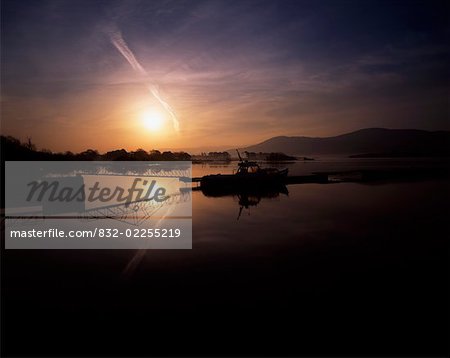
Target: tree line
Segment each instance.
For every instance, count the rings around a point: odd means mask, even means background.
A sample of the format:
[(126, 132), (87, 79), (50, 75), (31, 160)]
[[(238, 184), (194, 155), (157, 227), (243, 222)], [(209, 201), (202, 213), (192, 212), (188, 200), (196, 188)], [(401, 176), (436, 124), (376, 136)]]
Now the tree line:
[(45, 149), (38, 150), (35, 144), (34, 145), (29, 137), (25, 143), (14, 137), (1, 135), (1, 141), (2, 161), (9, 160), (27, 160), (56, 161), (191, 161), (191, 154), (182, 151), (177, 152), (153, 150), (147, 151), (141, 148), (135, 150), (130, 152), (124, 149), (115, 150), (104, 153), (100, 153), (96, 150), (92, 149), (88, 149), (79, 153), (74, 153), (70, 151), (62, 152), (55, 152)]

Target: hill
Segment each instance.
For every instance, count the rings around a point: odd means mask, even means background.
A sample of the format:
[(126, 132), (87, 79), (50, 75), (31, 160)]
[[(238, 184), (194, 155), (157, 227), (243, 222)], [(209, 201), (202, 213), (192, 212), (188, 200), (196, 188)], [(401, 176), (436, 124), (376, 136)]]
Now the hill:
[(343, 154), (364, 156), (365, 155), (373, 157), (380, 156), (450, 156), (450, 131), (430, 131), (410, 129), (398, 129), (368, 128), (337, 136), (331, 137), (294, 137), (282, 136), (274, 137), (258, 144), (244, 148), (240, 148), (241, 151), (258, 152), (282, 152), (291, 155)]

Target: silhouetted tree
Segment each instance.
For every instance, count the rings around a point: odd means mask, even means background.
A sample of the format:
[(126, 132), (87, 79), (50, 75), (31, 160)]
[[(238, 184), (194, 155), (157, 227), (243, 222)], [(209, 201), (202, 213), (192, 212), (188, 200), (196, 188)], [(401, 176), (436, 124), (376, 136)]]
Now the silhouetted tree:
[(37, 150), (30, 137), (23, 143), (19, 140), (11, 136), (1, 136), (1, 145), (2, 161), (9, 160), (36, 160), (49, 161), (53, 160), (66, 161), (78, 160), (83, 161), (106, 160), (111, 161), (141, 161), (190, 160), (191, 156), (185, 152), (174, 152), (167, 151), (162, 153), (157, 150), (152, 150), (148, 152), (141, 148), (129, 153), (124, 149), (110, 151), (102, 155), (97, 150), (91, 149), (75, 154), (69, 151), (62, 153), (54, 153), (47, 149)]
[(77, 159), (77, 160), (81, 160), (92, 161), (100, 159), (99, 157), (100, 157), (99, 153), (97, 150), (89, 149), (76, 155)]
[(131, 160), (140, 161), (149, 161), (150, 159), (150, 155), (144, 150), (140, 148), (135, 151), (131, 153)]
[(113, 161), (125, 161), (131, 159), (129, 158), (129, 154), (125, 149), (122, 149), (118, 150), (110, 151), (104, 154), (103, 157), (104, 160)]
[(150, 160), (154, 161), (158, 161), (162, 160), (162, 155), (160, 151), (156, 150), (151, 150), (149, 154), (150, 156)]
[(25, 145), (26, 148), (30, 150), (34, 151), (36, 150), (36, 146), (32, 143), (31, 138), (32, 137), (27, 137), (27, 141)]

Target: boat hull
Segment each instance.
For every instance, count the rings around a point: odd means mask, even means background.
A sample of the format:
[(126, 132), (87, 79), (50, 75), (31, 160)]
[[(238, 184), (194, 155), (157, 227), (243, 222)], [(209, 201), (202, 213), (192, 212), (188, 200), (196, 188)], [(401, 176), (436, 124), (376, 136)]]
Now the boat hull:
[(263, 187), (267, 186), (278, 185), (284, 183), (288, 173), (287, 169), (274, 173), (269, 174), (265, 173), (236, 174), (224, 175), (221, 174), (204, 176), (201, 180), (201, 187), (205, 188), (208, 187), (232, 188), (245, 187)]

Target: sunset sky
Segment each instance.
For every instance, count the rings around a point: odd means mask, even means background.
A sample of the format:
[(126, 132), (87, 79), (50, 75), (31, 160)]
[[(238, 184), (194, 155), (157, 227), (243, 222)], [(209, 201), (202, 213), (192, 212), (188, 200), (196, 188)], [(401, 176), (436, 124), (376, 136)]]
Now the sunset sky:
[(367, 127), (450, 129), (448, 118), (448, 11), (446, 2), (416, 1), (168, 1), (60, 0), (48, 1), (2, 0), (2, 133), (24, 139), (29, 135), (39, 147), (59, 151), (79, 151), (90, 148), (102, 151), (120, 148), (130, 149), (222, 147), (223, 149), (255, 143), (277, 135), (329, 136)]

